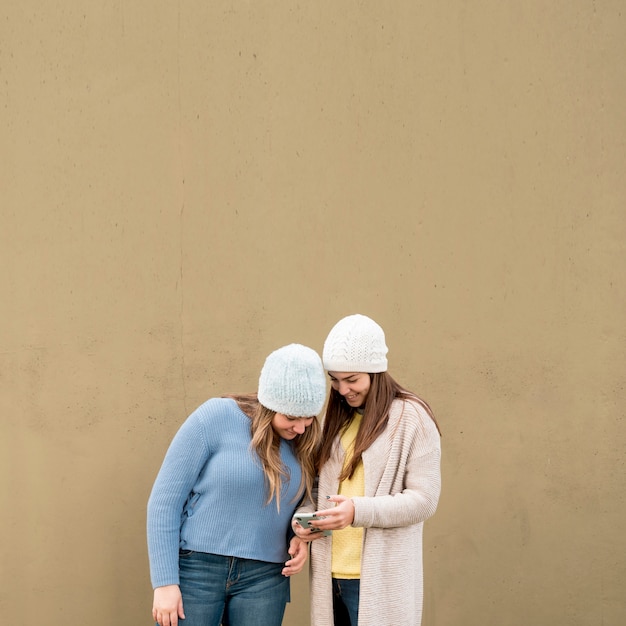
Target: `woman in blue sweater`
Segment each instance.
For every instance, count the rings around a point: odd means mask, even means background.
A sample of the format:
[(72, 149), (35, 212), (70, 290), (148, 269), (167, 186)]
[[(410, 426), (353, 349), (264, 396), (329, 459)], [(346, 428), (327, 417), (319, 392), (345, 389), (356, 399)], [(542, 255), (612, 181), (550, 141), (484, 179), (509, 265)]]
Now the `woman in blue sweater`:
[(307, 557), (307, 545), (291, 533), (290, 521), (298, 503), (304, 495), (310, 498), (314, 477), (314, 453), (319, 443), (320, 429), (317, 419), (324, 403), (326, 388), (325, 375), (319, 354), (297, 343), (273, 351), (267, 358), (261, 372), (257, 394), (236, 395), (210, 399), (189, 415), (173, 439), (153, 487), (148, 504), (147, 529), (151, 576), (154, 589), (153, 618), (161, 626), (203, 626), (280, 626), (289, 596), (289, 577), (302, 569)]

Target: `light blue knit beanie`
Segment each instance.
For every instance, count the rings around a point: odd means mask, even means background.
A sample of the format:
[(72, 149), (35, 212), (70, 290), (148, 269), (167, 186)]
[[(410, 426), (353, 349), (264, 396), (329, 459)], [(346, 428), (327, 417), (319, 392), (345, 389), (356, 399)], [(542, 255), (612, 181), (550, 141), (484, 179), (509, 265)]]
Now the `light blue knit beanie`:
[(309, 417), (316, 416), (320, 413), (324, 403), (326, 392), (326, 380), (320, 356), (312, 349), (299, 344), (290, 344), (274, 351), (266, 359), (259, 378), (258, 393), (259, 402), (264, 406), (269, 409), (288, 416), (299, 417)]

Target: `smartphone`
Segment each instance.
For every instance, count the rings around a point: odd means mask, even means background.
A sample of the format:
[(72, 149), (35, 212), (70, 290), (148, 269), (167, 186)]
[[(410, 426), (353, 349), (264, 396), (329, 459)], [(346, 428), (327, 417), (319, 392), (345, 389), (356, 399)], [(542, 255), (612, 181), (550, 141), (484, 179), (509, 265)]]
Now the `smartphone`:
[(303, 513), (294, 515), (294, 519), (304, 528), (310, 529), (315, 532), (322, 532), (326, 535), (330, 535), (332, 531), (328, 530), (323, 531), (311, 525), (309, 521), (324, 519), (324, 517), (320, 516), (316, 516), (312, 513)]

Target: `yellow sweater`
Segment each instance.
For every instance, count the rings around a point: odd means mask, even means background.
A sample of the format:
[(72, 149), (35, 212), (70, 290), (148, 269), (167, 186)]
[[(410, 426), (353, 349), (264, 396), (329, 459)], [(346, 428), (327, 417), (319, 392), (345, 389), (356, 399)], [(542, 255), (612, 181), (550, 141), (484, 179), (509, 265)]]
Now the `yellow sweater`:
[[(333, 532), (332, 545), (332, 576), (336, 578), (351, 579), (360, 578), (360, 571), (363, 534), (363, 528), (348, 526), (347, 528)], [(351, 478), (342, 482), (339, 486), (338, 493), (347, 497), (363, 496), (365, 488), (363, 463), (360, 462)], [(349, 426), (341, 437), (341, 443), (345, 453), (344, 468), (352, 456), (354, 443), (362, 418), (360, 413), (356, 412)]]

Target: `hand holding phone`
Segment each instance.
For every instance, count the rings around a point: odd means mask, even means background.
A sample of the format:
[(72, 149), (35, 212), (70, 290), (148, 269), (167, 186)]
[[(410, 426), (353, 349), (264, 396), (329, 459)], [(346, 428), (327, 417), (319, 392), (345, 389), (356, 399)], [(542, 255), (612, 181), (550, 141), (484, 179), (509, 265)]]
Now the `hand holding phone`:
[(331, 534), (332, 531), (328, 530), (322, 531), (322, 530), (311, 525), (310, 522), (312, 521), (326, 519), (322, 516), (317, 516), (313, 513), (302, 513), (294, 515), (294, 519), (304, 528), (309, 529), (313, 532), (323, 532), (323, 534), (327, 536)]

